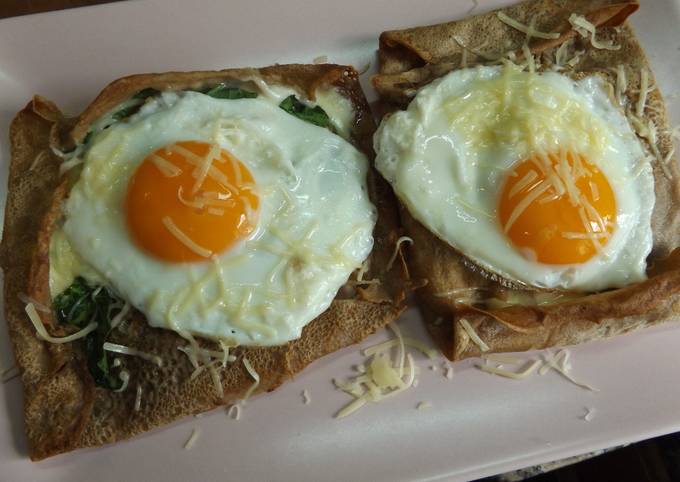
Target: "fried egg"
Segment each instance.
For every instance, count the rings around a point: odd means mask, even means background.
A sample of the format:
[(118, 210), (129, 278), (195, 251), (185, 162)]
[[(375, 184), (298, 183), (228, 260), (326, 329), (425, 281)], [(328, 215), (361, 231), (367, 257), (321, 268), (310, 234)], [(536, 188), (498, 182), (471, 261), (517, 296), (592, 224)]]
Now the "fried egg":
[(622, 286), (645, 279), (646, 259), (652, 248), (651, 216), (655, 201), (654, 180), (649, 159), (620, 109), (606, 95), (602, 79), (592, 76), (576, 81), (555, 72), (531, 73), (512, 65), (500, 67), (479, 67), (452, 72), (421, 89), (405, 111), (398, 112), (383, 121), (374, 139), (377, 167), (412, 214), (425, 227), (480, 266), (508, 280), (533, 287), (591, 291)]
[(164, 93), (142, 107), (138, 114), (95, 133), (84, 156), (84, 166), (66, 201), (62, 231), (56, 235), (53, 253), (82, 261), (95, 275), (80, 273), (108, 285), (145, 315), (150, 325), (224, 341), (234, 345), (278, 345), (299, 337), (304, 326), (328, 308), (337, 292), (371, 252), (377, 212), (369, 199), (366, 183), (367, 159), (346, 140), (324, 129), (298, 119), (279, 108), (275, 98), (216, 99), (197, 92)]

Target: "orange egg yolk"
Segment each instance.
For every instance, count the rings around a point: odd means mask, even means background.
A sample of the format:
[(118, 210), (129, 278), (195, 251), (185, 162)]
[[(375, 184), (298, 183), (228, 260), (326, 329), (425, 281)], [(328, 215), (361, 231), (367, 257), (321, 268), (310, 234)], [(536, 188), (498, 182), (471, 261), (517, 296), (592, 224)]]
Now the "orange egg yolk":
[(582, 156), (571, 153), (558, 154), (526, 159), (518, 163), (507, 177), (501, 190), (498, 206), (498, 217), (502, 229), (515, 247), (529, 259), (542, 263), (560, 265), (584, 263), (597, 254), (608, 241), (613, 233), (616, 216), (616, 201), (609, 182), (602, 172)]
[(259, 200), (255, 192), (255, 183), (249, 170), (231, 154), (215, 145), (196, 141), (182, 141), (158, 149), (143, 160), (129, 182), (125, 206), (127, 224), (130, 235), (141, 249), (162, 260), (170, 262), (184, 262), (203, 261), (210, 256), (224, 251), (254, 230)]

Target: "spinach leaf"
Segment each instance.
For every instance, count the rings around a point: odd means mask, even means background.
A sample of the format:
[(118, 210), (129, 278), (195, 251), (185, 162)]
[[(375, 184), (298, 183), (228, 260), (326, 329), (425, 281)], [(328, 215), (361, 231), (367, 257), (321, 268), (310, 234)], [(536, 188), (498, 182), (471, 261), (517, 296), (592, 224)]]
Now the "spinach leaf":
[(107, 288), (103, 286), (91, 286), (81, 277), (77, 277), (67, 289), (56, 297), (53, 303), (57, 319), (60, 323), (67, 324), (82, 328), (92, 321), (97, 322), (97, 328), (84, 339), (88, 368), (95, 382), (99, 386), (110, 389), (118, 389), (122, 384), (119, 378), (111, 373), (106, 351), (102, 347), (111, 331), (111, 320), (120, 309), (122, 302)]
[(120, 121), (138, 112), (142, 105), (141, 102), (140, 104), (136, 104), (122, 109), (114, 113), (112, 117), (115, 121)]
[(214, 98), (223, 99), (230, 99), (255, 98), (259, 95), (257, 93), (235, 87), (229, 87), (224, 84), (219, 84), (202, 92), (203, 93)]
[(149, 97), (154, 97), (160, 93), (161, 92), (157, 90), (152, 88), (147, 88), (140, 91), (133, 96), (134, 99), (139, 99), (144, 100)]
[(329, 117), (325, 111), (320, 106), (310, 107), (301, 102), (295, 95), (291, 95), (280, 103), (279, 107), (290, 114), (302, 120), (318, 126), (320, 127), (329, 128), (334, 131), (333, 126)]
[(139, 100), (143, 102), (136, 103), (128, 107), (122, 109), (114, 113), (112, 117), (115, 121), (119, 121), (124, 119), (138, 112), (142, 105), (144, 105), (144, 101), (149, 97), (154, 97), (161, 92), (157, 90), (152, 88), (147, 88), (138, 92), (132, 96), (132, 99)]

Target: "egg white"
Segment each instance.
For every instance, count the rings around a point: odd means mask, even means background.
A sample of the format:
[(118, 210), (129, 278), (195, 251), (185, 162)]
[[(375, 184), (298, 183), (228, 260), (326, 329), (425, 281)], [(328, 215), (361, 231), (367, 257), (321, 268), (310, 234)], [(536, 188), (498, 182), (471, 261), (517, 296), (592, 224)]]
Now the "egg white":
[[(593, 291), (622, 286), (645, 279), (646, 258), (652, 248), (651, 215), (655, 200), (653, 175), (649, 160), (623, 114), (608, 98), (600, 79), (592, 76), (576, 82), (558, 73), (529, 74), (513, 66), (500, 67), (480, 67), (455, 71), (422, 88), (405, 111), (398, 112), (383, 121), (374, 139), (377, 168), (392, 185), (396, 193), (412, 215), (439, 237), (488, 270), (514, 281), (537, 287)], [(617, 206), (615, 231), (601, 253), (582, 264), (552, 265), (535, 262), (522, 255), (504, 234), (496, 217), (498, 198), (502, 185), (515, 163), (531, 156), (536, 150), (555, 152), (561, 148), (582, 154), (606, 176), (615, 195)]]
[[(151, 325), (243, 345), (277, 345), (299, 337), (304, 326), (328, 308), (340, 287), (369, 254), (373, 244), (372, 233), (377, 214), (368, 197), (366, 183), (367, 159), (340, 136), (291, 116), (264, 95), (254, 99), (220, 100), (193, 91), (177, 94), (165, 94), (144, 106), (137, 115), (95, 134), (84, 157), (84, 167), (66, 202), (63, 230), (74, 252), (145, 316)], [(218, 144), (238, 158), (254, 176), (260, 201), (257, 228), (248, 238), (211, 260), (195, 263), (177, 264), (160, 261), (140, 250), (128, 235), (123, 206), (129, 180), (142, 160), (157, 148), (183, 140), (196, 140)]]

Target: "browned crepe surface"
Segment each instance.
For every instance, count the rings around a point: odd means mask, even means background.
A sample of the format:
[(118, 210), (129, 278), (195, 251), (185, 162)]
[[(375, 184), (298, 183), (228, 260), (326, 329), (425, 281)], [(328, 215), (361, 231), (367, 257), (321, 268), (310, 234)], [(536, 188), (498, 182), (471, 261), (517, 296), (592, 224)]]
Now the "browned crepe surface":
[[(161, 90), (196, 88), (224, 82), (239, 84), (253, 78), (262, 78), (268, 83), (292, 86), (302, 95), (311, 96), (318, 86), (335, 86), (353, 103), (356, 114), (353, 136), (355, 143), (372, 161), (371, 138), (375, 127), (353, 68), (331, 65), (283, 65), (261, 69), (236, 69), (220, 71), (136, 75), (115, 81), (103, 90), (77, 120), (64, 119), (55, 105), (37, 96), (18, 114), (11, 125), (10, 134), (12, 155), (4, 230), (0, 258), (5, 275), (5, 310), (16, 359), (24, 386), (25, 426), (31, 459), (36, 460), (79, 448), (96, 446), (128, 438), (189, 415), (206, 411), (242, 397), (253, 382), (241, 361), (246, 356), (261, 379), (258, 392), (271, 391), (315, 360), (342, 347), (356, 343), (398, 316), (402, 309), (404, 268), (402, 256), (388, 272), (385, 267), (392, 254), (398, 237), (398, 216), (390, 188), (373, 171), (369, 171), (369, 192), (379, 211), (379, 221), (374, 233), (375, 245), (366, 279), (378, 278), (383, 282), (367, 291), (348, 285), (341, 290), (329, 309), (305, 327), (301, 338), (278, 347), (232, 349), (237, 360), (221, 371), (224, 399), (218, 396), (207, 370), (190, 382), (189, 377), (193, 369), (186, 356), (176, 348), (187, 343), (173, 332), (149, 327), (141, 313), (135, 312), (126, 327), (115, 331), (109, 340), (159, 355), (164, 361), (162, 368), (136, 357), (125, 357), (124, 365), (131, 375), (128, 389), (120, 393), (96, 387), (87, 369), (80, 342), (57, 345), (39, 340), (18, 296), (24, 294), (47, 306), (51, 305), (48, 286), (49, 264), (48, 250), (50, 235), (61, 215), (61, 204), (68, 191), (68, 182), (57, 173), (61, 160), (52, 153), (51, 146), (67, 147), (82, 139), (93, 121), (138, 91), (151, 87)], [(53, 336), (63, 335), (64, 331), (49, 314), (40, 313)], [(139, 411), (134, 410), (137, 383), (141, 385), (143, 394)], [(202, 345), (211, 347), (211, 342), (199, 340)]]
[[(517, 285), (484, 272), (414, 219), (404, 207), (401, 211), (404, 230), (415, 241), (408, 251), (408, 263), (413, 277), (426, 279), (427, 285), (418, 291), (418, 298), (430, 332), (448, 357), (455, 360), (478, 355), (482, 352), (470, 339), (458, 320), (464, 316), (493, 351), (518, 351), (579, 343), (629, 331), (670, 319), (680, 311), (680, 267), (672, 253), (680, 244), (680, 173), (673, 159), (668, 166), (672, 176), (666, 177), (657, 161), (653, 161), (656, 199), (651, 225), (654, 239), (652, 252), (648, 259), (649, 280), (617, 290), (598, 294), (549, 294), (517, 289)], [(507, 15), (528, 26), (533, 19), (539, 31), (561, 33), (559, 40), (534, 40), (528, 45), (543, 67), (549, 66), (558, 46), (566, 40), (573, 42), (569, 57), (576, 50), (585, 50), (580, 62), (563, 72), (574, 78), (598, 74), (614, 86), (616, 66), (623, 65), (628, 79), (627, 101), (633, 105), (638, 101), (641, 69), (650, 70), (650, 85), (655, 85), (646, 57), (630, 26), (622, 22), (637, 9), (638, 3), (607, 0), (533, 0), (502, 9)], [(468, 66), (489, 61), (471, 52), (496, 57), (514, 51), (520, 59), (525, 35), (500, 21), (496, 11), (454, 22), (383, 33), (380, 38), (380, 73), (372, 79), (383, 100), (404, 109), (419, 87), (461, 66), (464, 45), (468, 50)], [(659, 90), (655, 88), (649, 94), (644, 117), (653, 121), (658, 128), (658, 148), (663, 158), (669, 154), (672, 144), (665, 108)], [(598, 27), (598, 40), (611, 41), (622, 47), (618, 50), (598, 50), (571, 30), (568, 19), (573, 12), (583, 15)], [(649, 151), (651, 146), (644, 140), (643, 144)]]

